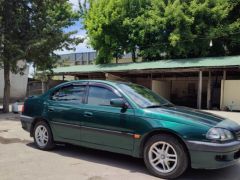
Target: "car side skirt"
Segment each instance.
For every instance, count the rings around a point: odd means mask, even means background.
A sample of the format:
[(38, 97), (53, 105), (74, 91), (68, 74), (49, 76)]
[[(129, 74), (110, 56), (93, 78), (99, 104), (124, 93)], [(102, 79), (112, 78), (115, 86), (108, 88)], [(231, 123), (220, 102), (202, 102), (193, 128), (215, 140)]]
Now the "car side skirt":
[(90, 143), (83, 140), (75, 140), (61, 137), (57, 135), (58, 134), (54, 132), (54, 126), (59, 126), (67, 127), (65, 126), (71, 127), (75, 129), (79, 129), (79, 134), (81, 130), (88, 130), (102, 132), (109, 134), (113, 134), (119, 136), (126, 136), (130, 138), (132, 138), (133, 134), (124, 132), (108, 130), (106, 129), (102, 129), (84, 126), (78, 125), (74, 125), (65, 123), (57, 122), (50, 122), (51, 130), (52, 128), (53, 132), (54, 141), (58, 142), (67, 143), (75, 145), (77, 145), (85, 147), (90, 148), (107, 151), (117, 153), (128, 155), (136, 157), (139, 157), (139, 154), (137, 154), (138, 150), (135, 150), (138, 146), (135, 147), (135, 140), (134, 143), (133, 148), (134, 149), (130, 150), (119, 148), (117, 148), (100, 144), (94, 143)]

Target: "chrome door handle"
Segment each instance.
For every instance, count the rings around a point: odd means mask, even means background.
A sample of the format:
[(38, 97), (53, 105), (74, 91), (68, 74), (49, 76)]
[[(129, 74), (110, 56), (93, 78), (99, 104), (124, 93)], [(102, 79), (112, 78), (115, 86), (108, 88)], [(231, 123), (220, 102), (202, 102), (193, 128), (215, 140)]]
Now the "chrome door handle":
[(84, 112), (84, 116), (87, 117), (92, 117), (93, 115), (93, 113), (89, 112)]

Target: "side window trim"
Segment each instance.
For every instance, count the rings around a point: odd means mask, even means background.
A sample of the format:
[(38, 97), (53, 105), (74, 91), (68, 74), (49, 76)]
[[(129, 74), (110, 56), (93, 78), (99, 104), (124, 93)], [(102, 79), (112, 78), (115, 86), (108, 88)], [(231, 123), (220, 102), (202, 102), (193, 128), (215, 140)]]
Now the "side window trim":
[(86, 86), (85, 92), (85, 96), (83, 100), (83, 104), (87, 104), (88, 102), (89, 91), (89, 87), (90, 87), (88, 83)]

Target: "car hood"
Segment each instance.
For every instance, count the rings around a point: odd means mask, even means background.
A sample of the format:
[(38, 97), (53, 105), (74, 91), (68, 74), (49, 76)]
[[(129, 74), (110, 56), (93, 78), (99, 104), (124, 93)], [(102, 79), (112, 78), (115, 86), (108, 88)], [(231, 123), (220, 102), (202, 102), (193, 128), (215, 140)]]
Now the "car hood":
[(145, 111), (148, 117), (155, 118), (159, 117), (161, 119), (165, 119), (166, 116), (167, 118), (176, 121), (181, 121), (182, 123), (193, 124), (191, 125), (200, 124), (210, 127), (219, 127), (224, 128), (235, 131), (239, 131), (240, 129), (240, 125), (236, 122), (226, 118), (219, 116), (203, 111), (190, 108), (177, 106), (173, 106), (173, 107), (150, 108)]

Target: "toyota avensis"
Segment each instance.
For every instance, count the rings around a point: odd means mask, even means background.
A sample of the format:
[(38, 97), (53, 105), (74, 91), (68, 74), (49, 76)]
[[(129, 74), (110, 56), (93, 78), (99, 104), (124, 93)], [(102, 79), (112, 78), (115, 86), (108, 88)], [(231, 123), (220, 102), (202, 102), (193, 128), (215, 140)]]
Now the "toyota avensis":
[(62, 84), (37, 97), (30, 97), (25, 101), (21, 118), (22, 128), (30, 132), (37, 147), (43, 150), (51, 150), (56, 142), (70, 143), (91, 148), (114, 152), (128, 155), (139, 158), (143, 158), (146, 166), (153, 175), (163, 178), (175, 178), (181, 175), (189, 167), (200, 169), (214, 169), (226, 167), (235, 164), (240, 156), (240, 126), (236, 123), (230, 120), (205, 112), (189, 108), (176, 106), (148, 89), (139, 85), (130, 83), (94, 80), (80, 80)]

